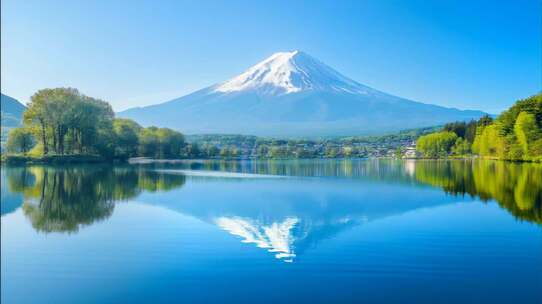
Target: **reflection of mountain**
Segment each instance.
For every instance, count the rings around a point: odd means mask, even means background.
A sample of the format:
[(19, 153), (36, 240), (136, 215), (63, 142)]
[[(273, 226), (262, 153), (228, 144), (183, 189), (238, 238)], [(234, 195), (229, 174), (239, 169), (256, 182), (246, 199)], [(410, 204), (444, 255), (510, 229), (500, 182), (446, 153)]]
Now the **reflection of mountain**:
[(299, 220), (293, 217), (286, 218), (283, 222), (277, 223), (273, 223), (269, 226), (263, 226), (252, 220), (234, 217), (219, 217), (214, 220), (218, 226), (232, 234), (243, 238), (243, 243), (254, 243), (258, 247), (268, 249), (268, 251), (276, 253), (275, 256), (278, 259), (284, 259), (285, 262), (291, 262), (292, 258), (296, 256), (292, 247), (295, 240), (292, 232)]
[(219, 217), (214, 220), (215, 224), (224, 230), (234, 235), (242, 238), (242, 242), (255, 244), (257, 247), (266, 249), (270, 252), (275, 253), (275, 257), (286, 262), (293, 262), (294, 258), (323, 239), (329, 238), (350, 227), (361, 224), (366, 221), (366, 218), (353, 219), (349, 217), (338, 219), (334, 222), (324, 222), (313, 219), (306, 218), (302, 219), (295, 217), (287, 217), (281, 222), (274, 222), (267, 225), (257, 220), (248, 218), (230, 217)]
[(43, 167), (32, 167), (6, 168), (4, 174), (7, 179), (7, 190), (14, 195), (18, 195), (19, 200), (7, 200), (9, 208), (4, 208), (4, 196), (2, 196), (2, 214), (12, 211), (22, 204), (23, 211), (30, 220), (34, 228), (39, 231), (50, 232), (61, 231), (72, 232), (77, 231), (81, 226), (88, 225), (111, 216), (116, 202), (132, 198), (140, 194), (144, 190), (152, 192), (170, 189), (184, 185), (184, 175), (166, 175), (153, 171), (139, 170), (135, 167), (112, 168), (104, 166)]
[(441, 191), (425, 187), (414, 187), (402, 184), (390, 184), (378, 182), (362, 182), (351, 180), (329, 179), (253, 179), (237, 180), (194, 176), (187, 178), (191, 183), (181, 191), (175, 191), (157, 196), (142, 195), (139, 200), (157, 205), (188, 215), (217, 226), (235, 236), (245, 243), (249, 243), (273, 253), (276, 258), (287, 262), (292, 261), (324, 240), (331, 238), (352, 227), (371, 221), (419, 209), (453, 203), (453, 197), (443, 195)]
[[(192, 190), (184, 189), (182, 193), (172, 193), (160, 198), (153, 197), (153, 203), (193, 216), (215, 225), (248, 243), (275, 253), (276, 258), (286, 261), (290, 261), (323, 240), (335, 236), (345, 229), (371, 221), (416, 210), (455, 202), (457, 195), (467, 194), (486, 200), (495, 199), (499, 204), (516, 217), (540, 223), (541, 216), (542, 166), (533, 164), (520, 164), (486, 161), (370, 161), (345, 160), (317, 161), (238, 162), (213, 162), (193, 163), (188, 166), (192, 169), (247, 173), (310, 177), (337, 176), (349, 179), (317, 178), (283, 179), (240, 179), (222, 178), (218, 175), (190, 176)], [(443, 195), (441, 188), (453, 196)], [(426, 187), (427, 183), (438, 188)]]
[(175, 167), (203, 170), (270, 175), (313, 177), (338, 177), (358, 180), (405, 184), (429, 185), (441, 188), (447, 193), (455, 195), (463, 195), (468, 194), (473, 197), (477, 197), (484, 201), (495, 200), (501, 206), (517, 217), (526, 220), (542, 223), (542, 164), (502, 162), (482, 160), (469, 161), (459, 160), (444, 161), (384, 160), (304, 160), (270, 161), (202, 161), (180, 164), (169, 164), (169, 170)]
[(24, 185), (28, 185), (31, 181), (27, 180), (34, 175), (25, 174), (26, 171), (21, 168), (14, 168), (8, 171), (2, 169), (0, 180), (1, 187), (0, 192), (0, 199), (1, 215), (4, 215), (13, 212), (21, 206), (23, 200), (22, 189), (14, 189), (14, 191), (10, 191), (10, 188), (13, 188), (14, 185), (8, 185), (8, 177), (7, 173), (10, 173), (9, 179), (10, 181), (14, 179), (18, 180), (21, 187), (24, 187)]

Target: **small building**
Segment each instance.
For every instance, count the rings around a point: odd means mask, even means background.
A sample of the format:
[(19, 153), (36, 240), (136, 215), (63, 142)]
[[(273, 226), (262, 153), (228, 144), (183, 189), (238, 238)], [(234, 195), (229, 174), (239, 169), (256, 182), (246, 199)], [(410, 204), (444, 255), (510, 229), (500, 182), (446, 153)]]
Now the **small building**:
[(416, 150), (416, 146), (414, 145), (410, 145), (405, 148), (405, 152), (403, 154), (403, 158), (407, 159), (416, 158), (419, 156)]

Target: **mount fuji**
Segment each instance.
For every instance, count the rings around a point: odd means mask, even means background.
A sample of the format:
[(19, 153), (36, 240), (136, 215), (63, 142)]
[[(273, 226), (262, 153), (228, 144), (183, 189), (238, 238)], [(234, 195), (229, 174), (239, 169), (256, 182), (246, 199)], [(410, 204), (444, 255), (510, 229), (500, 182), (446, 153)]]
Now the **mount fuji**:
[(188, 95), (163, 103), (145, 107), (133, 108), (119, 113), (119, 117), (130, 118), (145, 126), (152, 125), (173, 128), (188, 134), (240, 134), (265, 136), (306, 137), (323, 136), (375, 134), (413, 128), (433, 126), (448, 122), (476, 119), (486, 114), (480, 111), (462, 110), (417, 102), (391, 95), (366, 86), (346, 77), (313, 57), (301, 51), (276, 53), (237, 76), (227, 81), (200, 90)]

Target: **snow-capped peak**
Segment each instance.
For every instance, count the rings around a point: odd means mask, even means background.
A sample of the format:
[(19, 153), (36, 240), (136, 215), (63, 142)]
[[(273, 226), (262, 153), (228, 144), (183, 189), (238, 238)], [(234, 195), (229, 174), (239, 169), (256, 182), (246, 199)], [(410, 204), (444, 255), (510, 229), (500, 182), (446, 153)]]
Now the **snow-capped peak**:
[(373, 89), (362, 85), (344, 76), (313, 57), (303, 52), (297, 50), (290, 52), (278, 52), (261, 62), (251, 67), (241, 74), (227, 81), (216, 86), (214, 91), (225, 93), (249, 90), (254, 90), (261, 94), (267, 94), (274, 95), (294, 93), (308, 90), (333, 91), (340, 91), (352, 93), (359, 93), (366, 94)]

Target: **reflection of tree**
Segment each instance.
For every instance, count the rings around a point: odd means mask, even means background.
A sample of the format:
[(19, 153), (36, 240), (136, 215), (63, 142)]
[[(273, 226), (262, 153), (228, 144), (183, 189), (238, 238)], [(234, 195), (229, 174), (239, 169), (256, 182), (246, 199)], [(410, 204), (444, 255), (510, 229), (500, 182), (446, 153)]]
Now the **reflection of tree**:
[(270, 175), (293, 176), (318, 177), (337, 177), (360, 178), (369, 178), (375, 180), (392, 180), (397, 181), (402, 180), (406, 181), (408, 173), (403, 170), (403, 162), (396, 160), (386, 160), (342, 159), (302, 160), (269, 160), (247, 161), (204, 161), (198, 164), (191, 164), (190, 169), (203, 170)]
[(185, 182), (185, 176), (181, 174), (170, 174), (161, 172), (153, 171), (145, 171), (141, 170), (138, 175), (138, 187), (149, 192), (166, 191), (182, 186)]
[(168, 175), (153, 171), (139, 170), (132, 168), (84, 167), (80, 166), (62, 168), (40, 167), (6, 169), (10, 191), (22, 193), (24, 198), (22, 209), (36, 230), (45, 232), (62, 231), (75, 232), (83, 225), (89, 225), (96, 221), (103, 220), (111, 215), (116, 201), (126, 200), (135, 197), (143, 190), (155, 191), (172, 189), (183, 185), (185, 180), (184, 175)]
[(516, 217), (542, 224), (542, 165), (531, 163), (515, 163), (496, 161), (425, 161), (416, 163), (415, 177), (418, 181), (443, 188), (446, 192), (454, 194), (468, 194), (474, 197), (478, 197), (485, 201), (494, 199)]

